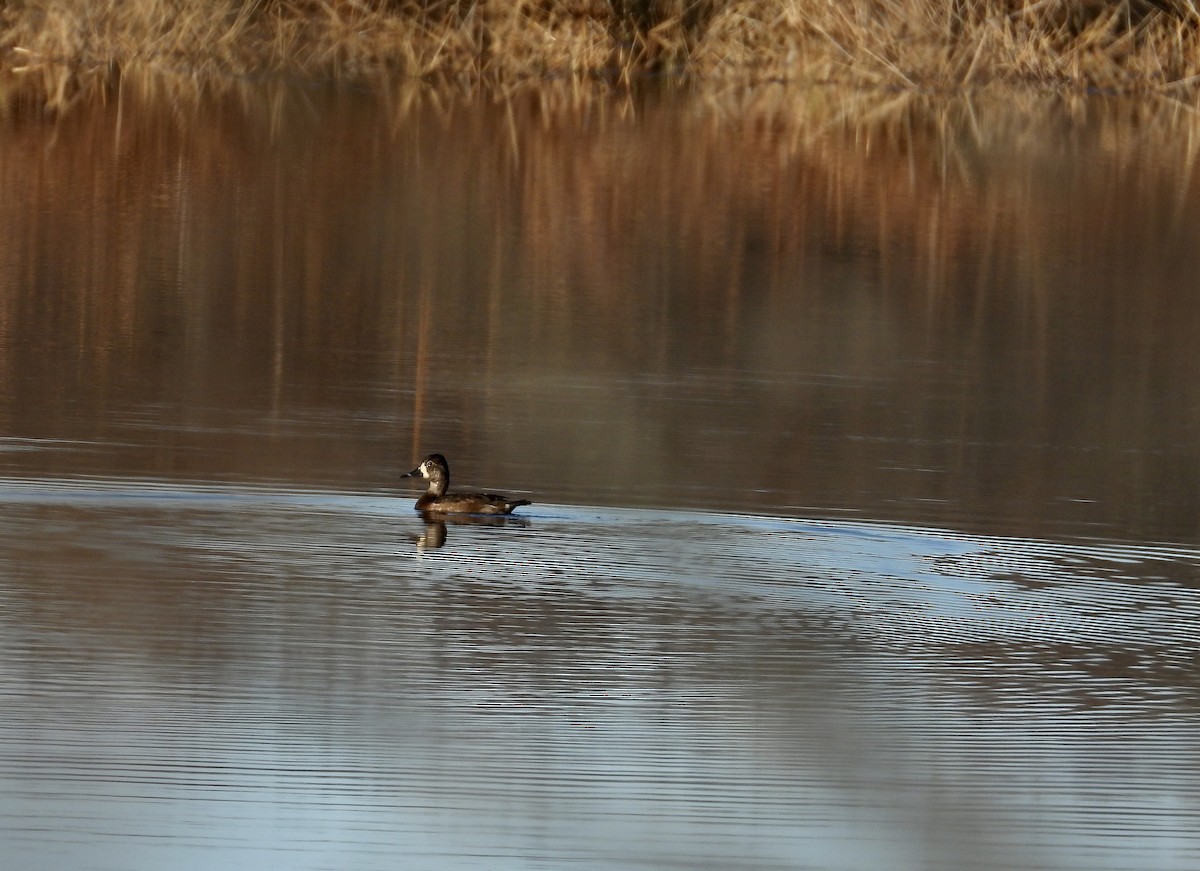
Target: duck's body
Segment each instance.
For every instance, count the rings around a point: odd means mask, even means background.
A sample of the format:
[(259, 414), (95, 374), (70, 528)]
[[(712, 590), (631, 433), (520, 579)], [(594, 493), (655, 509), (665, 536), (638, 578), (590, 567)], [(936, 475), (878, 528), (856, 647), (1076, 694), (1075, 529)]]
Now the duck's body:
[(509, 514), (517, 507), (532, 504), (529, 500), (509, 498), (498, 494), (482, 493), (447, 493), (450, 481), (449, 468), (446, 460), (441, 454), (433, 454), (428, 457), (416, 468), (400, 477), (421, 477), (428, 481), (428, 491), (421, 495), (414, 505), (416, 510), (424, 513), (447, 514), (488, 514), (492, 515)]
[(428, 491), (418, 499), (414, 506), (416, 510), (423, 512), (454, 514), (511, 514), (514, 509), (520, 506), (533, 504), (527, 499), (510, 500), (501, 495), (484, 493), (457, 493), (438, 496)]

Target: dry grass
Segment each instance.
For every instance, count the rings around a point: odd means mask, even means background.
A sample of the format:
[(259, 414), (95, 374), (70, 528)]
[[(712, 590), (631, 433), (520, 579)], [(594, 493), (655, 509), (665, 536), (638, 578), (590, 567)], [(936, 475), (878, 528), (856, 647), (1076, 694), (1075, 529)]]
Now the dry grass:
[(1188, 81), (1200, 72), (1200, 16), (1189, 0), (927, 0), (823, 2), (751, 0), (736, 7), (731, 4), (715, 17), (690, 63), (698, 73), (709, 75), (725, 68), (726, 74), (755, 80), (807, 78), (868, 83), (901, 88), (956, 89), (993, 82), (1126, 90), (1152, 88)]
[(1191, 91), (1200, 77), (1200, 5), (1191, 0), (9, 0), (0, 4), (0, 99), (55, 109), (130, 79), (201, 91), (231, 80), (272, 74), (343, 80), (401, 76), (438, 84), (499, 85), (562, 78), (624, 84), (649, 74), (670, 73), (724, 85), (752, 85), (768, 82), (832, 82), (922, 90), (956, 90), (997, 82), (1045, 87)]

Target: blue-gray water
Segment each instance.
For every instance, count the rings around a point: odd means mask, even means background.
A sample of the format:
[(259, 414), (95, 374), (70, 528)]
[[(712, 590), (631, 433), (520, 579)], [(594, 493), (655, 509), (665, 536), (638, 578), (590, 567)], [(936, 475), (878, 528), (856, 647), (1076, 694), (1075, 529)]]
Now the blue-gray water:
[(176, 487), (143, 481), (0, 482), (5, 518), (5, 576), (0, 588), (2, 831), (7, 868), (797, 868), (1195, 868), (1200, 861), (1200, 779), (1195, 640), (1200, 634), (1199, 551), (1189, 548), (1054, 544), (884, 525), (668, 511), (537, 506), (520, 526), (450, 525), (441, 548), (418, 546), (425, 526), (390, 499), (335, 492)]
[[(778, 115), (694, 100), (374, 100), (362, 94), (248, 92), (244, 99), (165, 108), (152, 102), (80, 108), (54, 124), (8, 119), (0, 143), (0, 790), (2, 871), (197, 869), (1110, 869), (1200, 868), (1200, 319), (1190, 124), (1117, 101), (886, 106), (847, 130), (797, 103)], [(510, 523), (422, 523), (401, 474), (432, 450), (450, 455), (455, 483), (533, 498)]]

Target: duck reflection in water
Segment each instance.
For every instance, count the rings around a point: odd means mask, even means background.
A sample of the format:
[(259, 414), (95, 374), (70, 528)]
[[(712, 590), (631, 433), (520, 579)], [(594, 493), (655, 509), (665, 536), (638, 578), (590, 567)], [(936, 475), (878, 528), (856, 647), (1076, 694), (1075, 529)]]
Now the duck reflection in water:
[(440, 548), (447, 542), (448, 526), (468, 526), (517, 527), (524, 528), (529, 526), (528, 520), (518, 516), (457, 515), (432, 512), (422, 512), (421, 517), (424, 522), (424, 531), (416, 540), (417, 548), (422, 551)]
[(431, 454), (418, 466), (400, 477), (421, 477), (428, 482), (427, 491), (419, 497), (414, 506), (416, 510), (424, 514), (471, 515), (509, 515), (516, 507), (533, 504), (527, 499), (510, 499), (505, 496), (489, 493), (448, 493), (450, 474), (447, 460), (440, 454)]

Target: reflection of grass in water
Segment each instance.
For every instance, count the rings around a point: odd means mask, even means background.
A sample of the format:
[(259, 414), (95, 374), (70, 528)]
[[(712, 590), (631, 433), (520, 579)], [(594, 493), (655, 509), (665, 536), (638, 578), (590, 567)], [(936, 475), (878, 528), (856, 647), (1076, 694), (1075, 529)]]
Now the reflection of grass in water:
[[(492, 468), (526, 468), (530, 444), (540, 444), (536, 475), (509, 480), (562, 501), (715, 505), (776, 511), (780, 505), (862, 509), (868, 516), (951, 523), (963, 517), (990, 518), (1007, 530), (1082, 518), (1133, 534), (1189, 541), (1196, 535), (1194, 433), (1200, 423), (1200, 357), (1192, 352), (1200, 311), (1193, 292), (1200, 117), (1168, 114), (1142, 100), (1031, 96), (949, 100), (877, 90), (851, 110), (827, 88), (801, 104), (783, 88), (753, 89), (742, 104), (631, 97), (619, 101), (577, 100), (569, 83), (496, 102), (473, 95), (428, 100), (301, 91), (274, 82), (232, 98), (178, 109), (126, 99), (124, 112), (82, 106), (55, 128), (52, 142), (38, 125), (12, 125), (3, 143), (0, 274), (21, 277), (0, 286), (0, 330), (10, 393), (7, 430), (89, 440), (113, 429), (107, 396), (129, 396), (129, 408), (177, 408), (182, 433), (197, 426), (193, 410), (269, 406), (280, 431), (265, 438), (230, 430), (227, 468), (256, 478), (273, 469), (378, 486), (398, 463), (389, 444), (489, 457)], [(213, 454), (185, 448), (122, 453), (132, 472), (209, 477)], [(337, 443), (289, 435), (289, 408), (335, 409), (350, 435)], [(754, 478), (735, 482), (714, 470), (740, 455), (771, 457)], [(88, 454), (22, 456), (25, 468), (84, 469)], [(396, 384), (399, 392), (360, 401), (341, 385)], [(204, 411), (198, 420), (219, 429), (227, 418)], [(663, 412), (674, 389), (688, 399)], [(1096, 501), (1065, 508), (1064, 495)]]
[(9, 100), (22, 96), (53, 108), (131, 77), (166, 81), (180, 93), (201, 91), (217, 82), (269, 72), (356, 79), (392, 74), (446, 84), (511, 84), (550, 77), (593, 78), (622, 83), (647, 72), (673, 71), (723, 82), (836, 81), (910, 89), (959, 88), (992, 82), (1130, 90), (1185, 86), (1200, 73), (1200, 18), (1188, 0), (1142, 0), (1041, 3), (1024, 0), (559, 0), (115, 0), (60, 0), (46, 3), (9, 3), (2, 9), (4, 88)]

